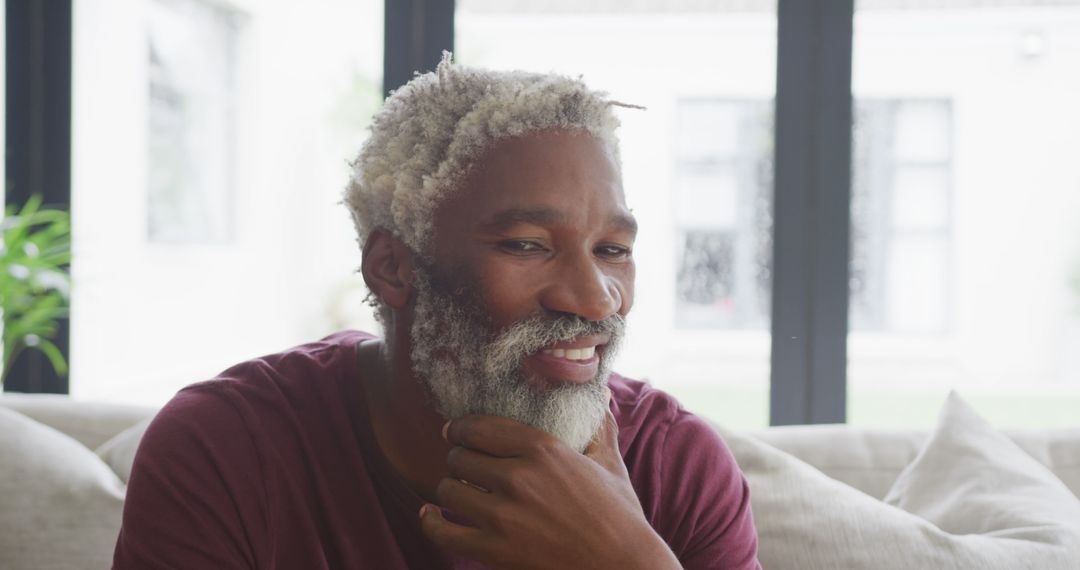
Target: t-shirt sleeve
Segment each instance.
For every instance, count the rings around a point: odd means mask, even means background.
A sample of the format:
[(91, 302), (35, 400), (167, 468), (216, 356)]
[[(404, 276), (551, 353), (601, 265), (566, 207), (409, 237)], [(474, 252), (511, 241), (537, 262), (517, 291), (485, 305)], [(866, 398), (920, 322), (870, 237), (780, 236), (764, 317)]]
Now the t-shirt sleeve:
[(674, 526), (672, 546), (686, 570), (758, 570), (757, 549), (758, 543), (751, 512), (749, 487), (733, 456), (716, 431), (698, 417), (681, 411), (674, 418), (665, 438), (661, 476), (663, 481), (664, 504), (677, 507), (665, 510), (673, 519), (666, 522)]
[(250, 433), (238, 411), (223, 395), (212, 390), (188, 390), (179, 393), (152, 421), (141, 442), (135, 457), (124, 507), (122, 525), (114, 555), (113, 568), (117, 570), (179, 568), (246, 569), (260, 567), (255, 553), (264, 529), (252, 528), (265, 519), (265, 501), (261, 500), (266, 488), (261, 479), (260, 461)]

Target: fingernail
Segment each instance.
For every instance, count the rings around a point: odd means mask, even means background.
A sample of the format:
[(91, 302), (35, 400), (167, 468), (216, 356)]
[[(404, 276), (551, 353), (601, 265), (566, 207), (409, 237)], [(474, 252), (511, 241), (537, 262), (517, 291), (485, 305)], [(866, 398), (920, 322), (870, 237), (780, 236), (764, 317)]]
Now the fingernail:
[(419, 517), (422, 519), (424, 516), (427, 510), (429, 505), (425, 503), (425, 504), (421, 506), (419, 513)]
[(451, 422), (449, 421), (448, 421), (443, 425), (442, 430), (442, 435), (444, 439), (448, 441), (448, 429)]

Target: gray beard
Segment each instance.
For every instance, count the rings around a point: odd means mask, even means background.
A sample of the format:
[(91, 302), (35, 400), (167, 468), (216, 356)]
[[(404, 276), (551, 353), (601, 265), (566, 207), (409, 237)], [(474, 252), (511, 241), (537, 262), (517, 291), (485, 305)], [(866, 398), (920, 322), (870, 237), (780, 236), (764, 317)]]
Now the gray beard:
[[(476, 299), (451, 293), (434, 282), (429, 271), (417, 266), (413, 274), (416, 293), (411, 338), (411, 358), (414, 370), (428, 388), (437, 411), (445, 418), (452, 419), (474, 414), (504, 417), (550, 433), (578, 451), (584, 451), (601, 424), (608, 405), (606, 384), (615, 350), (624, 333), (625, 320), (617, 314), (602, 321), (589, 321), (573, 316), (546, 318), (538, 315), (513, 324), (500, 331), (492, 331), (485, 311)], [(612, 338), (600, 353), (598, 373), (582, 385), (564, 384), (548, 389), (539, 388), (544, 382), (531, 383), (522, 366), (526, 357), (551, 344), (594, 334), (607, 334)]]

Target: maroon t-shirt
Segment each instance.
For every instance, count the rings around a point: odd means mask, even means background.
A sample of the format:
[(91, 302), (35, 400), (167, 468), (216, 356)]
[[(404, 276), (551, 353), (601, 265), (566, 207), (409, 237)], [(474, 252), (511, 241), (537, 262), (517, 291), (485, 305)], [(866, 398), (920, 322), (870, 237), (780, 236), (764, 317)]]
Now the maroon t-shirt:
[[(161, 410), (146, 432), (134, 460), (114, 562), (115, 569), (397, 569), (484, 568), (479, 563), (447, 556), (421, 534), (418, 512), (423, 500), (408, 488), (381, 453), (367, 418), (356, 344), (372, 336), (352, 331), (234, 366), (215, 379), (186, 387)], [(706, 423), (682, 409), (673, 398), (642, 383), (612, 375), (613, 412), (619, 426), (619, 447), (648, 520), (687, 569), (757, 569), (757, 537), (752, 522), (747, 484), (727, 447)]]

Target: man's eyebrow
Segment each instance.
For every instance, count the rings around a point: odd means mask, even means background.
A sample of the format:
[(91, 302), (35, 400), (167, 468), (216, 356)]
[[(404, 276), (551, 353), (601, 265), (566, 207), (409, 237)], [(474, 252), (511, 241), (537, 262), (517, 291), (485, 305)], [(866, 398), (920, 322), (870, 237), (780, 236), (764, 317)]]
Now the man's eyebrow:
[[(555, 209), (542, 207), (538, 208), (514, 208), (502, 211), (492, 216), (481, 225), (491, 228), (501, 228), (517, 224), (548, 225), (557, 224), (566, 220), (565, 213)], [(628, 212), (618, 212), (609, 217), (609, 224), (619, 229), (636, 235), (639, 227), (635, 217)]]
[(496, 228), (509, 226), (517, 224), (548, 225), (557, 223), (566, 219), (564, 214), (552, 208), (514, 208), (499, 212), (483, 223), (484, 226)]
[(611, 217), (610, 224), (633, 235), (636, 235), (638, 230), (638, 224), (636, 218), (631, 214), (627, 212), (620, 212), (615, 214)]

